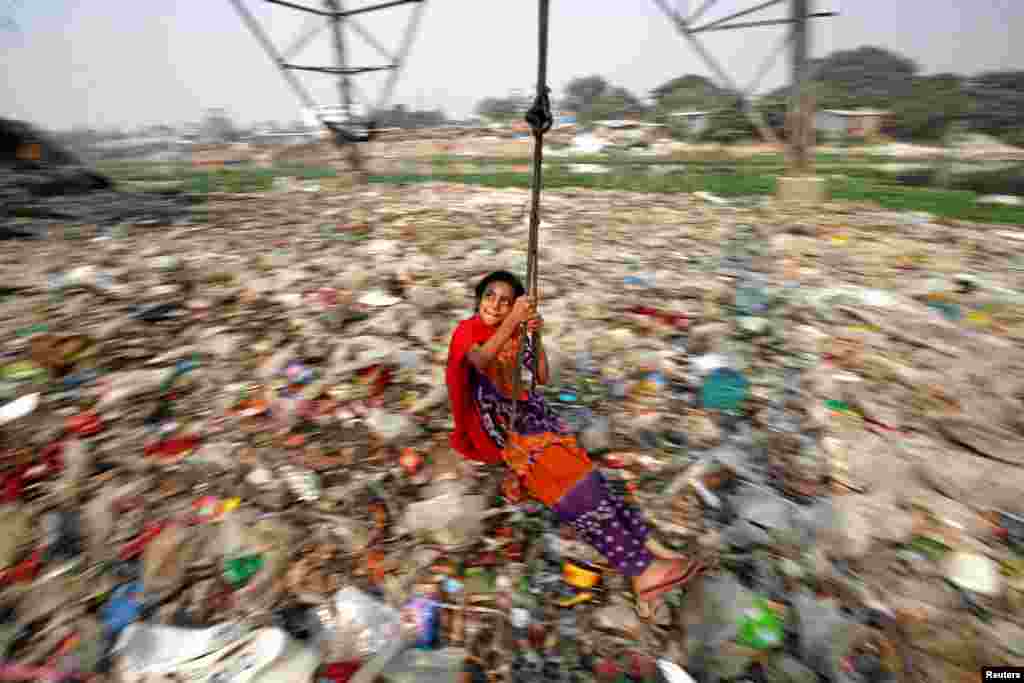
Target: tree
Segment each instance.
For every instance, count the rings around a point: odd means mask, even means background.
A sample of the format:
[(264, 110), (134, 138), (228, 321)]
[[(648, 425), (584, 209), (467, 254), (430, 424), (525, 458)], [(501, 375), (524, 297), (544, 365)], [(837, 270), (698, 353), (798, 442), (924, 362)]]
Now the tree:
[(938, 75), (915, 78), (908, 96), (897, 101), (890, 107), (893, 114), (889, 130), (895, 137), (932, 142), (943, 140), (952, 125), (965, 120), (970, 113), (972, 106), (971, 97), (964, 91), (964, 78), (955, 74), (940, 74)]
[(652, 90), (651, 95), (655, 102), (651, 115), (654, 120), (665, 125), (673, 139), (681, 140), (690, 139), (693, 135), (690, 124), (685, 119), (674, 114), (693, 111), (714, 112), (734, 106), (737, 98), (737, 94), (719, 87), (706, 77), (694, 74), (686, 74), (663, 83)]
[(671, 139), (681, 141), (689, 140), (694, 137), (694, 131), (689, 121), (685, 117), (669, 116), (663, 122), (666, 127), (666, 130)]
[(741, 109), (739, 101), (734, 101), (730, 106), (715, 111), (711, 116), (707, 127), (701, 136), (704, 140), (725, 144), (729, 144), (752, 139), (759, 139), (759, 134), (750, 120)]
[(577, 110), (579, 120), (585, 123), (595, 121), (610, 119), (620, 119), (630, 115), (642, 114), (645, 108), (638, 98), (625, 88), (615, 87), (608, 90), (593, 100), (585, 110)]
[[(816, 97), (819, 107), (840, 109), (860, 107), (889, 108), (894, 100), (910, 96), (918, 66), (914, 61), (895, 52), (878, 47), (864, 46), (853, 50), (837, 51), (820, 60), (812, 60), (809, 67), (815, 74)], [(765, 98), (770, 102), (787, 101), (791, 87), (787, 85), (768, 94)]]
[(523, 118), (529, 106), (521, 97), (514, 95), (506, 97), (488, 97), (480, 101), (475, 110), (478, 115), (495, 121), (504, 122)]
[(705, 111), (725, 106), (728, 100), (734, 100), (737, 94), (721, 88), (703, 76), (692, 74), (688, 74), (668, 81), (652, 90), (651, 94), (655, 101), (656, 109), (667, 114), (680, 111)]
[(395, 127), (400, 128), (428, 128), (440, 126), (447, 122), (447, 118), (443, 110), (409, 110), (405, 105), (397, 104), (391, 108), (378, 111), (374, 113), (373, 119), (377, 126), (383, 128)]
[(609, 83), (602, 76), (594, 75), (585, 77), (578, 77), (571, 80), (565, 88), (565, 98), (563, 102), (566, 109), (580, 113), (589, 111), (597, 99), (609, 93), (612, 89)]
[(1022, 131), (1024, 131), (1024, 71), (985, 72), (965, 81), (963, 89), (973, 104), (969, 117), (972, 128), (985, 133), (1001, 137), (1011, 144), (1021, 144)]
[(810, 68), (819, 70), (816, 79), (857, 98), (862, 106), (885, 106), (893, 97), (903, 97), (910, 94), (914, 77), (920, 69), (913, 60), (883, 48), (865, 46), (852, 50), (834, 52), (824, 59), (812, 61)]
[(224, 109), (217, 108), (208, 110), (205, 115), (201, 126), (202, 134), (206, 139), (224, 142), (234, 142), (240, 140), (240, 133), (233, 121)]

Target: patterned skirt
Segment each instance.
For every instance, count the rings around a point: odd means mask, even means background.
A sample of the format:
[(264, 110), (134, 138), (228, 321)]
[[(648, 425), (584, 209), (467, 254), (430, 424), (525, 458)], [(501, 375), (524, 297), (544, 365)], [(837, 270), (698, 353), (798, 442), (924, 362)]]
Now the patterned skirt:
[(577, 442), (568, 425), (556, 415), (537, 392), (528, 392), (525, 400), (519, 401), (514, 429), (509, 429), (512, 419), (513, 401), (503, 395), (486, 376), (476, 375), (474, 396), (485, 431), (504, 453), (506, 462), (518, 475), (529, 494), (555, 510), (562, 522), (570, 525), (578, 536), (607, 558), (609, 564), (626, 576), (636, 576), (643, 572), (654, 559), (644, 546), (649, 530), (641, 514), (609, 490), (603, 477)]

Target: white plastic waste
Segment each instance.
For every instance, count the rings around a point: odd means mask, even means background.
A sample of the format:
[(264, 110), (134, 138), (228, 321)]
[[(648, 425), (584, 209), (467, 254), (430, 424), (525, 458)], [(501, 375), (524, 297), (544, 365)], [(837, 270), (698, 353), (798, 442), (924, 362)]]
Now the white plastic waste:
[(3, 425), (30, 414), (38, 407), (40, 395), (38, 392), (33, 394), (24, 396), (16, 400), (6, 404), (0, 408), (0, 425)]
[(684, 670), (676, 664), (666, 660), (657, 660), (657, 665), (661, 673), (669, 683), (695, 683), (694, 679)]
[(385, 307), (394, 305), (402, 300), (398, 297), (390, 295), (378, 290), (373, 290), (363, 295), (359, 300), (360, 304), (376, 307)]

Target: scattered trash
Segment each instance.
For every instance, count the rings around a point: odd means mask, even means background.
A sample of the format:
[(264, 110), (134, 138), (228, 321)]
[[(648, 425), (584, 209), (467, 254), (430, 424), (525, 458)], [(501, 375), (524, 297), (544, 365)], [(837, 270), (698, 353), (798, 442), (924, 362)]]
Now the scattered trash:
[[(652, 553), (705, 553), (714, 569), (641, 620), (629, 600), (630, 585), (498, 468), (464, 461), (447, 444), (452, 424), (443, 377), (451, 331), (474, 307), (470, 286), (491, 269), (523, 267), (525, 191), (434, 185), (209, 198), (204, 221), (155, 229), (126, 216), (111, 227), (67, 217), (41, 239), (12, 241), (0, 268), (18, 290), (6, 296), (0, 386), (0, 652), (14, 666), (42, 663), (72, 673), (114, 671), (126, 681), (166, 675), (257, 683), (279, 680), (452, 680), (461, 674), (509, 680), (703, 680), (864, 680), (891, 667), (894, 650), (922, 664), (932, 641), (921, 623), (956, 624), (957, 652), (981, 645), (984, 619), (1008, 619), (1024, 607), (1024, 588), (1011, 549), (1024, 545), (1019, 505), (1020, 393), (1024, 312), (1013, 258), (1020, 236), (958, 223), (962, 248), (934, 218), (829, 203), (818, 211), (713, 197), (553, 191), (545, 198), (540, 283), (551, 384), (539, 388), (615, 489), (650, 519)], [(1013, 633), (1003, 627), (998, 654), (1011, 664)], [(893, 619), (911, 644), (894, 642)]]
[(729, 204), (727, 201), (711, 193), (703, 191), (693, 192), (693, 196), (711, 204), (720, 206)]
[(976, 198), (976, 203), (980, 204), (1014, 206), (1019, 206), (1024, 205), (1024, 198), (1012, 195), (987, 195)]

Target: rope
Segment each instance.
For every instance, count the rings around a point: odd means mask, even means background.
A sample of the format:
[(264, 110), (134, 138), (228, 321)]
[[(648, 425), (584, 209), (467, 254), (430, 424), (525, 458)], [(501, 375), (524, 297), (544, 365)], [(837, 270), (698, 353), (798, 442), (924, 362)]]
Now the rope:
[[(539, 41), (537, 91), (533, 104), (526, 113), (525, 120), (530, 125), (534, 139), (531, 212), (528, 242), (526, 286), (527, 293), (539, 303), (538, 270), (539, 215), (542, 181), (543, 136), (553, 125), (547, 82), (549, 0), (539, 0), (538, 43)], [(527, 340), (527, 332), (525, 324), (521, 331), (521, 340), (514, 375), (514, 393), (510, 431), (514, 431), (518, 414), (517, 408), (522, 387), (521, 371)], [(534, 351), (531, 388), (535, 390), (540, 361), (538, 350), (539, 333), (535, 332), (532, 339)]]

